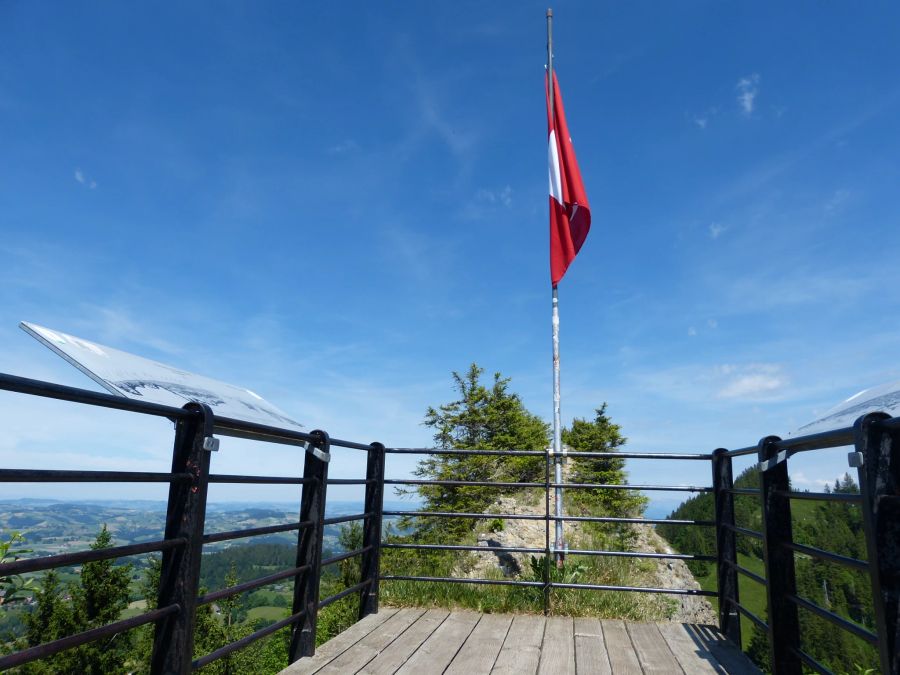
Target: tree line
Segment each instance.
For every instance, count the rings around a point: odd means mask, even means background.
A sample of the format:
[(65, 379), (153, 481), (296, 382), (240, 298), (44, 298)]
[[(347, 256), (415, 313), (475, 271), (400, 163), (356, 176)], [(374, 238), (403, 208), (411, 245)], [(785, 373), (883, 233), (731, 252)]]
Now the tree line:
[[(870, 581), (866, 573), (798, 554), (795, 558), (797, 594), (874, 632), (875, 626)], [(796, 502), (792, 504), (794, 541), (860, 560), (868, 559), (860, 507), (856, 504), (837, 502)], [(871, 645), (800, 608), (801, 648), (834, 672), (857, 672), (858, 668), (877, 667), (878, 657)], [(714, 528), (662, 525), (657, 529), (677, 550), (686, 553), (716, 555)], [(711, 520), (715, 517), (713, 494), (706, 493), (688, 499), (669, 515), (669, 519)], [(761, 532), (761, 510), (757, 497), (737, 495), (735, 499), (735, 522), (739, 526)], [(768, 637), (755, 625), (748, 649), (749, 656), (761, 667), (769, 669)], [(763, 560), (762, 541), (741, 535), (737, 537), (737, 553)], [(859, 492), (858, 485), (848, 473), (831, 485), (825, 485), (825, 492), (850, 494)], [(759, 488), (759, 473), (755, 466), (747, 469), (736, 478), (734, 487)], [(689, 565), (696, 576), (705, 577), (716, 574), (712, 563), (690, 561)], [(747, 581), (747, 591), (763, 593), (752, 582)], [(742, 579), (741, 592), (746, 588)]]

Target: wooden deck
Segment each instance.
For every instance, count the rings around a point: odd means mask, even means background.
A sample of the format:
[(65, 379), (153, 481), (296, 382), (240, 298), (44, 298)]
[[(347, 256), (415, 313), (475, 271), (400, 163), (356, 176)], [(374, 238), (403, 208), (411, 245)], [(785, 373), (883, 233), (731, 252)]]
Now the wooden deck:
[(657, 673), (664, 675), (706, 673), (759, 674), (758, 670), (734, 645), (728, 642), (712, 627), (672, 623), (639, 623), (583, 618), (485, 614), (463, 611), (383, 608), (378, 614), (369, 616), (318, 648), (315, 656), (301, 659), (283, 671), (281, 675), (322, 674), (346, 675), (351, 673), (420, 675), (435, 673), (462, 675), (500, 674), (519, 675), (607, 674), (614, 675)]

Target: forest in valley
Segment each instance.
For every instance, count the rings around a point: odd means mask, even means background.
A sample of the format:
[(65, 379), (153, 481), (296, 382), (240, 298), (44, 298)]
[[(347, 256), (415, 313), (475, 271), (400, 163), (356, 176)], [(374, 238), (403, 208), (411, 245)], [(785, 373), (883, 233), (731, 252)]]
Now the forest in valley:
[[(875, 630), (871, 586), (867, 573), (795, 553), (796, 574), (798, 595), (871, 631)], [(793, 500), (791, 504), (794, 541), (860, 560), (867, 560), (867, 554), (860, 506), (851, 503)], [(878, 672), (878, 656), (871, 645), (809, 612), (800, 609), (801, 648), (832, 671), (840, 673)], [(716, 550), (714, 528), (661, 525), (658, 530), (679, 552), (715, 555)], [(764, 633), (747, 619), (741, 621), (743, 649), (763, 669), (768, 670), (769, 656), (767, 639)], [(669, 519), (714, 520), (714, 496), (708, 493), (689, 498), (670, 514)], [(762, 541), (737, 534), (738, 564), (765, 578)], [(759, 532), (762, 528), (760, 503), (756, 495), (735, 495), (735, 521), (738, 526)], [(739, 600), (746, 608), (765, 620), (766, 615), (765, 587), (739, 574)], [(702, 588), (716, 590), (715, 563), (690, 561), (689, 565)], [(826, 492), (859, 493), (858, 485), (848, 473), (825, 488)], [(735, 488), (759, 488), (759, 473), (754, 465), (735, 478)]]

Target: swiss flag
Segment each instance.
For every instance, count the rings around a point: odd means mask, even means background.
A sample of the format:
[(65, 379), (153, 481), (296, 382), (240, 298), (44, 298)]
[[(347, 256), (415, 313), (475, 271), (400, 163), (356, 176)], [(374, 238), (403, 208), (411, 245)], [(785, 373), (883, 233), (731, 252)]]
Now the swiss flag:
[(556, 286), (579, 251), (589, 232), (591, 221), (590, 209), (565, 117), (560, 89), (556, 77), (553, 72), (553, 115), (551, 109), (549, 85), (547, 91), (549, 146), (550, 257), (552, 285)]

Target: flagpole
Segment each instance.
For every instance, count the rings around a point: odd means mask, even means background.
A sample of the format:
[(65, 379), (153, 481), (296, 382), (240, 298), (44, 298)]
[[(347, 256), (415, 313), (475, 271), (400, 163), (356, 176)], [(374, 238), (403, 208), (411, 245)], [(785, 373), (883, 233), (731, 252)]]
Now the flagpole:
[[(561, 444), (560, 387), (559, 328), (558, 293), (557, 284), (552, 284), (552, 337), (553, 359), (553, 430), (552, 451), (554, 455), (555, 481), (558, 485), (562, 483)], [(553, 69), (552, 28), (553, 11), (549, 7), (546, 14), (547, 24), (547, 52), (550, 118), (551, 126), (555, 129), (555, 117)], [(562, 513), (563, 488), (557, 487), (555, 491), (555, 545), (557, 566), (561, 567), (564, 560), (564, 543)]]

